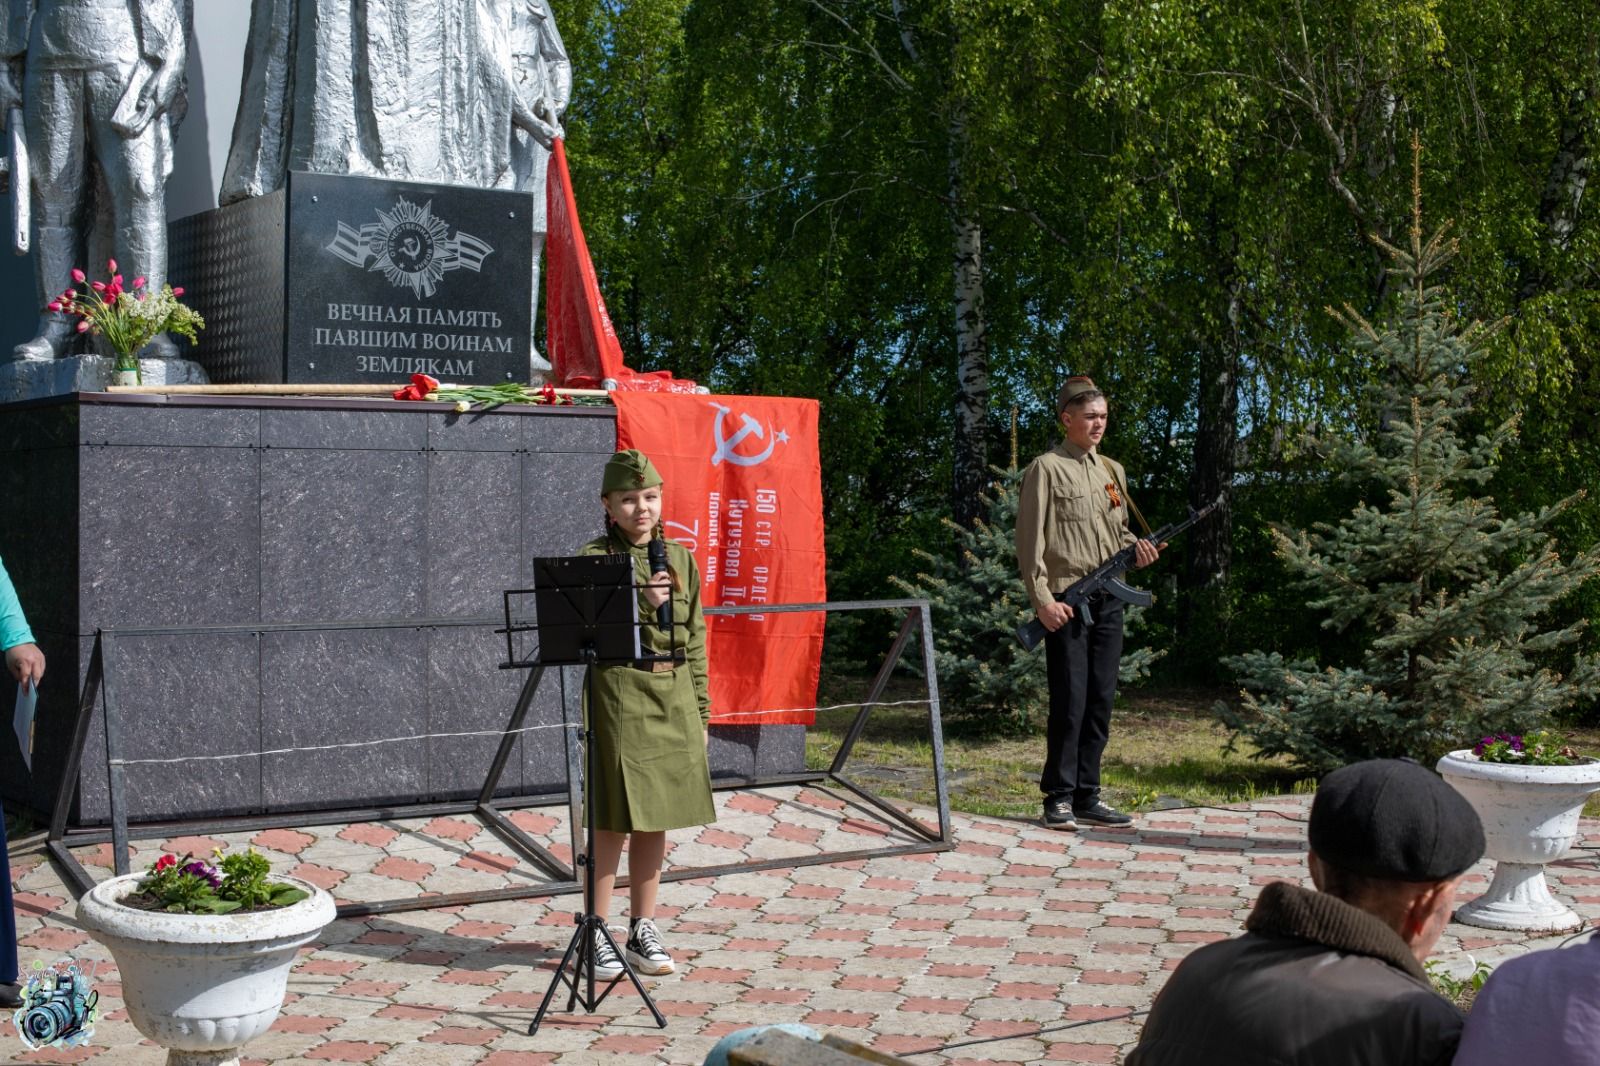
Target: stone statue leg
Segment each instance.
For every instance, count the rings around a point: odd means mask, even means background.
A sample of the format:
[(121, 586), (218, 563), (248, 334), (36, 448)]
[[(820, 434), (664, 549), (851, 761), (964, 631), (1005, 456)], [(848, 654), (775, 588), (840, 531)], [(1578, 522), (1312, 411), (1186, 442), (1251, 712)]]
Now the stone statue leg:
[[(34, 179), (36, 229), (34, 253), (39, 304), (41, 308), (71, 284), (71, 270), (81, 264), (87, 171), (83, 114), (83, 72), (29, 71), (25, 84), (25, 125)], [(14, 349), (14, 359), (50, 360), (66, 354), (75, 336), (76, 318), (41, 310), (37, 335)]]
[[(545, 246), (547, 234), (542, 229), (534, 231), (531, 261), (531, 284), (530, 329), (536, 327), (541, 294), (542, 274), (542, 262), (541, 257)], [(549, 379), (553, 368), (549, 361), (539, 350), (535, 341), (530, 337), (530, 367), (529, 382), (534, 383)]]
[[(113, 254), (129, 287), (135, 277), (144, 276), (148, 290), (158, 291), (166, 283), (167, 251), (164, 187), (171, 160), (169, 127), (160, 115), (135, 137), (125, 137), (112, 128), (109, 121), (122, 92), (122, 78), (111, 72), (93, 71), (88, 77), (93, 98), (89, 138), (103, 171), (110, 197), (115, 228), (112, 235)], [(144, 358), (176, 358), (180, 352), (171, 337), (161, 333), (139, 355)]]
[[(536, 327), (541, 294), (542, 274), (542, 257), (547, 241), (547, 210), (546, 197), (548, 164), (551, 153), (523, 131), (516, 131), (524, 141), (524, 150), (528, 152), (527, 176), (520, 181), (517, 187), (532, 194), (533, 203), (533, 245), (531, 259), (531, 284), (530, 331)], [(535, 342), (530, 337), (530, 382), (549, 380), (553, 369), (547, 358), (541, 354)]]

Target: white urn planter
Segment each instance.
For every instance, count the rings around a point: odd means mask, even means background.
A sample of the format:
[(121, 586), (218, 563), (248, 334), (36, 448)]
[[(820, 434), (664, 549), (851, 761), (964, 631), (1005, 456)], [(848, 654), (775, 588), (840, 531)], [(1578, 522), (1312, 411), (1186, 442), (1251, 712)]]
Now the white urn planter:
[(1563, 856), (1575, 841), (1579, 817), (1588, 796), (1600, 790), (1600, 759), (1569, 766), (1539, 766), (1486, 762), (1465, 749), (1445, 755), (1435, 766), (1442, 776), (1470, 802), (1483, 822), (1487, 856), (1497, 861), (1491, 885), (1483, 895), (1459, 908), (1454, 918), (1464, 923), (1485, 928), (1550, 932), (1578, 928), (1585, 920), (1551, 893), (1544, 877), (1544, 865)]
[(285, 996), (287, 977), (298, 950), (335, 918), (335, 901), (326, 891), (295, 877), (273, 877), (307, 891), (311, 896), (282, 908), (224, 915), (181, 914), (140, 910), (117, 902), (134, 891), (143, 874), (133, 873), (102, 881), (78, 902), (77, 915), (84, 928), (111, 951), (120, 972), (124, 1000), (132, 1022), (143, 1035), (169, 1050), (167, 1066), (236, 1066), (241, 1046), (268, 1030), (278, 1016)]

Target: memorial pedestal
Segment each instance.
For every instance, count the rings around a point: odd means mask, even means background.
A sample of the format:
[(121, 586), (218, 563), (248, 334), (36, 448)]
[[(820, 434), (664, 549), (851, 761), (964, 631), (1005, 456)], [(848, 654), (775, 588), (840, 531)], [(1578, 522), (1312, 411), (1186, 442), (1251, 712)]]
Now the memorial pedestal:
[[(102, 392), (112, 381), (114, 358), (95, 355), (77, 355), (50, 360), (16, 360), (0, 363), (0, 404), (81, 392)], [(140, 368), (144, 385), (209, 384), (206, 373), (198, 363), (185, 359), (140, 359)]]
[[(608, 407), (513, 407), (460, 416), (444, 404), (81, 393), (0, 408), (0, 552), (50, 665), (41, 690), (32, 774), (10, 744), (0, 744), (0, 790), (7, 805), (47, 812), (56, 793), (97, 628), (416, 619), (416, 628), (124, 638), (110, 665), (123, 759), (246, 753), (249, 758), (129, 766), (126, 805), (132, 821), (357, 807), (476, 797), (499, 739), (495, 734), (267, 755), (256, 754), (416, 735), (500, 730), (522, 678), (497, 668), (506, 648), (492, 628), (428, 628), (427, 619), (497, 616), (503, 589), (530, 587), (533, 557), (572, 553), (600, 529), (599, 475), (615, 444), (615, 411)], [(713, 729), (713, 775), (780, 774), (802, 768), (804, 729), (783, 727)], [(502, 779), (507, 794), (546, 795), (565, 790), (565, 766), (558, 729), (524, 735)], [(103, 824), (109, 812), (101, 714), (97, 709), (82, 768), (74, 824)], [(546, 682), (529, 724), (560, 722), (558, 686)], [(0, 714), (9, 722), (13, 690), (0, 690)]]
[(419, 372), (456, 385), (532, 380), (533, 199), (526, 193), (291, 171), (284, 189), (178, 220), (169, 227), (170, 275), (187, 287), (184, 299), (207, 320), (195, 354), (215, 383), (403, 383)]

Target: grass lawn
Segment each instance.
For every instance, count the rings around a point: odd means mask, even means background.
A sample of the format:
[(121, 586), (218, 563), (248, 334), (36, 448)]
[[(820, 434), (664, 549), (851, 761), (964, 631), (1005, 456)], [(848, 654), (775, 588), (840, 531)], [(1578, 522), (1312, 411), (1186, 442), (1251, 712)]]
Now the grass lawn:
[[(1282, 760), (1253, 759), (1254, 748), (1243, 742), (1232, 752), (1226, 750), (1227, 732), (1211, 716), (1210, 707), (1227, 692), (1127, 690), (1119, 699), (1103, 764), (1103, 785), (1108, 801), (1122, 809), (1146, 811), (1163, 807), (1230, 804), (1268, 796), (1313, 791), (1314, 781)], [(978, 739), (947, 729), (944, 745), (947, 781), (953, 809), (976, 814), (1037, 818), (1041, 807), (1038, 780), (1044, 745), (1042, 724), (1034, 736)], [(884, 794), (930, 806), (935, 802), (925, 707), (903, 706), (876, 708), (850, 757), (848, 772)], [(807, 765), (816, 768), (828, 767), (857, 710), (822, 711), (807, 736)], [(863, 679), (845, 678), (824, 680), (822, 706), (862, 698), (868, 686)], [(1565, 730), (1585, 754), (1600, 754), (1600, 729)], [(914, 700), (925, 694), (916, 680), (894, 681), (884, 700)], [(1586, 808), (1588, 816), (1600, 816), (1599, 795)]]

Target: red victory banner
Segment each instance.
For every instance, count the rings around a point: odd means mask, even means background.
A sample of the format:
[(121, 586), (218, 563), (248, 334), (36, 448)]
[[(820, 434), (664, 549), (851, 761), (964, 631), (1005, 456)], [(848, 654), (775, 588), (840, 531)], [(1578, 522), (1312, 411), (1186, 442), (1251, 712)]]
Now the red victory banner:
[(580, 223), (563, 141), (556, 139), (547, 169), (546, 306), (546, 344), (557, 385), (576, 388), (600, 388), (606, 381), (628, 390), (692, 392), (695, 382), (676, 379), (667, 371), (640, 373), (628, 368), (598, 285), (597, 276)]
[[(702, 572), (702, 606), (752, 606), (820, 602), (826, 599), (824, 538), (817, 428), (819, 407), (815, 400), (618, 391), (611, 395), (618, 409), (618, 448), (637, 448), (650, 457), (663, 476), (665, 533), (691, 549)], [(709, 617), (708, 646), (713, 723), (812, 724), (814, 717), (824, 626), (822, 613), (780, 613)]]

